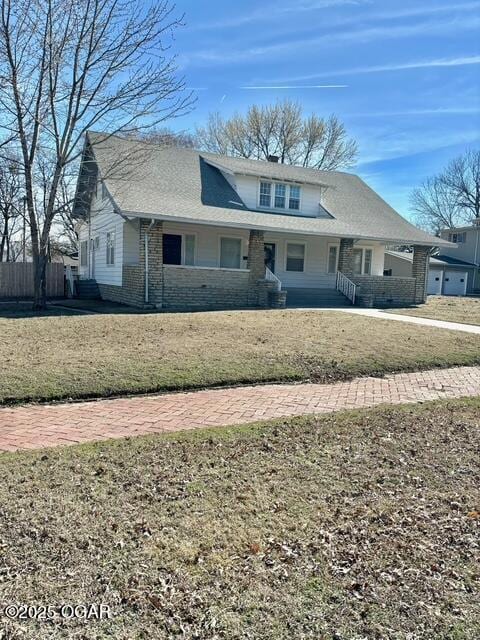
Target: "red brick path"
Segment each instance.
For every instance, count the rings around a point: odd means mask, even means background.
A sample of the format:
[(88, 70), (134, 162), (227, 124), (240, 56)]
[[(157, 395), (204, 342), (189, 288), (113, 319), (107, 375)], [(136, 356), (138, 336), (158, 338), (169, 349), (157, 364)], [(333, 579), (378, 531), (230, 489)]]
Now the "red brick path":
[(384, 378), (358, 378), (348, 382), (332, 384), (306, 384), (268, 385), (199, 391), (55, 405), (32, 405), (0, 409), (0, 452), (71, 444), (152, 433), (166, 432), (205, 427), (240, 424), (261, 420), (307, 414), (330, 412), (345, 409), (369, 407), (380, 404), (413, 403), (444, 398), (480, 395), (480, 367), (459, 367), (450, 369), (391, 375)]

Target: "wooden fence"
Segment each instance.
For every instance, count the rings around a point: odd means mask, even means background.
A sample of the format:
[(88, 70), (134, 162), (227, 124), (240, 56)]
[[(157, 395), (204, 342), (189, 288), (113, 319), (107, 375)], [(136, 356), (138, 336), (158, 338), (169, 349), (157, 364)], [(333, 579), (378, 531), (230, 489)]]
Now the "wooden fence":
[[(31, 298), (34, 293), (34, 269), (32, 263), (22, 263), (6, 262), (0, 264), (0, 299)], [(65, 289), (64, 280), (64, 267), (63, 263), (48, 263), (46, 271), (47, 297), (63, 297)]]

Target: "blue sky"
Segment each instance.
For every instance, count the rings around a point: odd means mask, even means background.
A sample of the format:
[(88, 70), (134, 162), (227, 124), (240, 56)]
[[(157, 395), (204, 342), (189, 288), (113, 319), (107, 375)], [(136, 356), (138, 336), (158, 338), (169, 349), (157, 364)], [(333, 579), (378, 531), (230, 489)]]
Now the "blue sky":
[(195, 87), (198, 100), (194, 111), (172, 123), (174, 129), (189, 129), (203, 122), (211, 111), (218, 111), (225, 116), (244, 110), (252, 103), (270, 103), (286, 97), (297, 100), (310, 112), (327, 115), (334, 112), (344, 121), (349, 132), (359, 143), (359, 160), (353, 171), (359, 174), (402, 214), (409, 215), (409, 192), (427, 176), (437, 172), (450, 159), (470, 147), (480, 147), (480, 1), (444, 0), (275, 0), (227, 2), (218, 0), (176, 0), (177, 11), (184, 12), (186, 26), (176, 32), (173, 49), (178, 55), (178, 66), (189, 87)]

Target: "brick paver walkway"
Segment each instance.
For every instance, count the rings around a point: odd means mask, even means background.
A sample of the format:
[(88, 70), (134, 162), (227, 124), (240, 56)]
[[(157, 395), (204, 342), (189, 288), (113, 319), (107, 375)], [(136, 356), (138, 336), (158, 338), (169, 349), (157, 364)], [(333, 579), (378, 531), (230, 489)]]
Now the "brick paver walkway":
[(152, 433), (169, 432), (188, 429), (239, 424), (268, 419), (307, 414), (324, 413), (345, 409), (369, 407), (380, 404), (415, 403), (430, 400), (480, 395), (480, 367), (458, 367), (450, 369), (391, 375), (384, 378), (363, 377), (346, 382), (333, 384), (307, 384), (269, 385), (208, 390), (185, 393), (177, 393), (53, 405), (31, 405), (0, 409), (0, 452), (71, 444)]

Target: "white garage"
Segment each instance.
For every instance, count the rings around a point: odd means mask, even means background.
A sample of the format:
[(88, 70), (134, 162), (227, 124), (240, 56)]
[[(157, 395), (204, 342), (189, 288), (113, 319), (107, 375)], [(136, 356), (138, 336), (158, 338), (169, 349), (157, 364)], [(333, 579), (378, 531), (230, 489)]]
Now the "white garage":
[(443, 279), (443, 270), (438, 268), (434, 268), (430, 267), (428, 276), (427, 289), (427, 295), (442, 295)]
[(468, 273), (458, 270), (446, 269), (444, 273), (443, 295), (462, 296), (466, 296)]
[[(472, 292), (474, 287), (475, 265), (449, 256), (438, 255), (429, 259), (429, 271), (427, 283), (427, 295), (464, 296)], [(384, 271), (385, 276), (411, 277), (413, 253), (385, 250)]]

